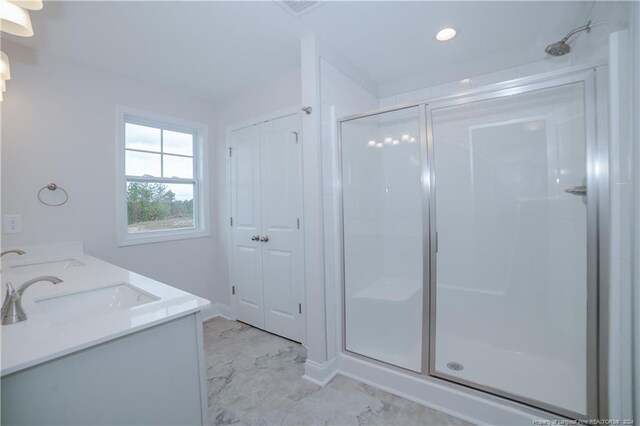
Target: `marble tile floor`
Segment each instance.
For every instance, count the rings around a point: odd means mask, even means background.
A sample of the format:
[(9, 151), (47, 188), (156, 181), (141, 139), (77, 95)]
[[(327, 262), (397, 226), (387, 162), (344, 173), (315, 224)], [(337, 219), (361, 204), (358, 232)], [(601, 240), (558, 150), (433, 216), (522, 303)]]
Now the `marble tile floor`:
[(215, 318), (204, 323), (205, 350), (207, 358), (207, 368), (209, 423), (216, 425), (449, 425), (466, 425), (466, 422), (348, 378), (339, 375), (323, 388), (302, 379), (306, 352), (301, 345), (238, 322)]

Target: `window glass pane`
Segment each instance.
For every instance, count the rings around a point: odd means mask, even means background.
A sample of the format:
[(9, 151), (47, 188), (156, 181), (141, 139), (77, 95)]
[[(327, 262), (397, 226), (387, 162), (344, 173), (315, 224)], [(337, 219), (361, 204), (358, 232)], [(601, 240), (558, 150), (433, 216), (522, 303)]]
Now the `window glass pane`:
[(125, 147), (129, 149), (136, 149), (160, 152), (161, 146), (160, 129), (156, 128), (133, 124), (129, 123), (125, 123)]
[(167, 153), (193, 156), (193, 134), (164, 130), (163, 131), (163, 152)]
[(193, 178), (193, 157), (184, 157), (169, 155), (164, 155), (163, 162), (164, 160), (164, 170), (163, 177), (172, 178), (170, 177), (189, 178), (187, 179)]
[(131, 176), (141, 176), (148, 175), (156, 177), (161, 177), (161, 155), (157, 154), (133, 151), (126, 150), (125, 167), (126, 175)]
[(152, 182), (127, 182), (127, 200), (128, 232), (133, 233), (179, 229), (194, 228), (194, 211), (193, 207), (194, 189), (194, 184), (167, 184)]

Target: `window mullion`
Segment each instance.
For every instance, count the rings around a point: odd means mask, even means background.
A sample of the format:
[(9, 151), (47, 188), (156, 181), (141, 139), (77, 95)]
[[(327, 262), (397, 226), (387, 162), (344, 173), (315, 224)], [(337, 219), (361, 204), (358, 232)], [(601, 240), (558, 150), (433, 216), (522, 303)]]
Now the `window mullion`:
[(144, 183), (142, 182), (157, 183), (163, 183), (172, 184), (170, 183), (179, 184), (196, 184), (197, 180), (196, 179), (180, 178), (174, 178), (152, 177), (154, 176), (149, 177), (131, 176), (125, 176), (127, 181), (139, 182)]
[[(145, 150), (133, 148), (125, 148), (126, 151), (130, 151), (137, 152), (153, 154), (163, 154), (163, 153), (159, 151), (155, 151)], [(193, 155), (177, 154), (171, 153), (167, 153), (163, 155), (165, 155), (184, 158), (189, 158), (193, 159), (194, 157)]]
[(161, 154), (161, 152), (157, 151), (146, 150), (133, 148), (125, 148), (125, 151), (130, 151), (143, 153), (156, 154)]
[(163, 144), (164, 134), (164, 129), (161, 129), (160, 134), (160, 140), (161, 148), (160, 146), (161, 156), (161, 176), (164, 177), (164, 148)]
[(193, 201), (192, 206), (194, 221), (194, 225), (199, 228), (200, 226), (200, 214), (199, 205), (201, 196), (199, 187), (198, 183), (198, 179), (200, 179), (199, 171), (197, 167), (197, 163), (196, 156), (200, 155), (199, 146), (197, 145), (198, 141), (195, 131), (192, 135), (192, 175), (194, 179), (193, 189), (194, 193)]

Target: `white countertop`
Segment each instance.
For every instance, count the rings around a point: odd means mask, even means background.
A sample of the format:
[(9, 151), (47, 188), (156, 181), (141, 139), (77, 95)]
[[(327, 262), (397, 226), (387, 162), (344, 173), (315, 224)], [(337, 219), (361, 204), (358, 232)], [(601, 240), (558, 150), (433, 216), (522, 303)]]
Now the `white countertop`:
[[(40, 275), (54, 275), (64, 281), (55, 286), (48, 282), (41, 282), (33, 285), (24, 292), (22, 305), (27, 317), (26, 321), (1, 327), (1, 356), (0, 363), (2, 376), (129, 334), (202, 310), (211, 303), (207, 300), (76, 251), (68, 251), (63, 255), (50, 256), (43, 252), (30, 256), (17, 256), (3, 260), (2, 281), (2, 296), (3, 300), (8, 280), (16, 289), (23, 283)], [(139, 289), (160, 299), (145, 304), (76, 321), (61, 323), (50, 316), (36, 302), (53, 296), (80, 292), (109, 286), (124, 283)], [(46, 264), (19, 267), (23, 264), (73, 259), (78, 261), (66, 266)]]

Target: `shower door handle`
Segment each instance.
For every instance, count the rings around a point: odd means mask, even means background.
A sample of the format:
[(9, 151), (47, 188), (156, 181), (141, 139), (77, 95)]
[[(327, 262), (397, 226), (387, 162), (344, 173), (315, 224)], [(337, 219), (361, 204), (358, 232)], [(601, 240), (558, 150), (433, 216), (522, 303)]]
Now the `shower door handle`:
[(587, 194), (587, 187), (585, 186), (575, 186), (565, 190), (565, 192), (573, 195), (580, 196), (586, 196)]

